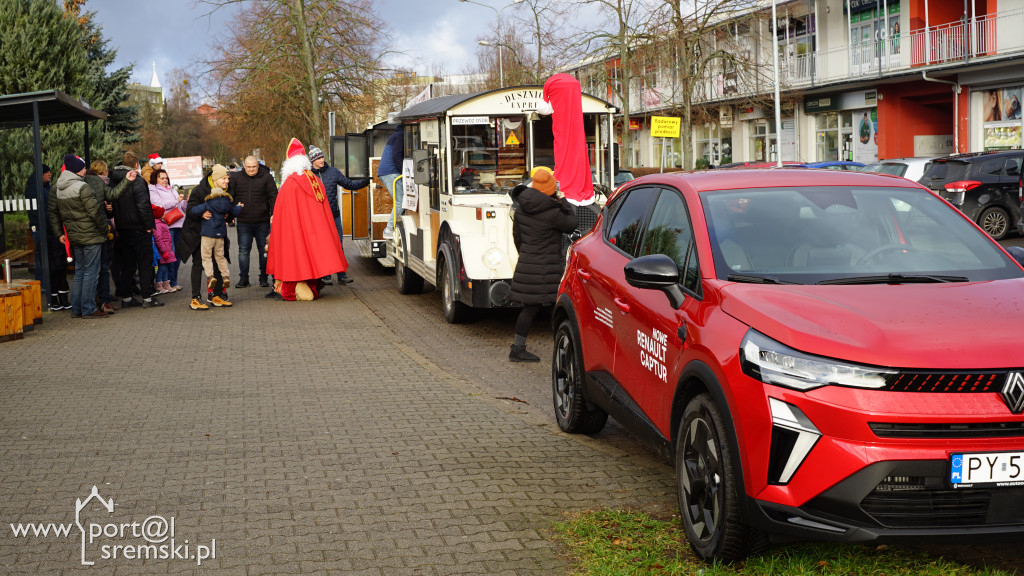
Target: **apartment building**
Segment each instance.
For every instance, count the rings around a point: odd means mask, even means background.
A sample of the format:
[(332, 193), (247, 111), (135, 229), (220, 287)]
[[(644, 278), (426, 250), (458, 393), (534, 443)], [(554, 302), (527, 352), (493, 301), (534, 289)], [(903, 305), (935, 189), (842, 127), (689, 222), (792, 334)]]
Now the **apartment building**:
[[(690, 84), (692, 160), (684, 158), (680, 139), (650, 138), (651, 116), (682, 116), (684, 108), (679, 69), (695, 66), (693, 59), (677, 58), (674, 51), (651, 46), (636, 46), (629, 83), (631, 157), (622, 162), (634, 166), (683, 166), (748, 161), (802, 161), (851, 160), (865, 163), (888, 158), (1024, 147), (1022, 108), (1024, 73), (1024, 0), (798, 0), (776, 3), (782, 128), (777, 132), (774, 119), (771, 2), (761, 2), (761, 9), (721, 19), (705, 29), (698, 54), (717, 54)], [(615, 58), (586, 62), (573, 70), (586, 90), (623, 108), (622, 77)]]

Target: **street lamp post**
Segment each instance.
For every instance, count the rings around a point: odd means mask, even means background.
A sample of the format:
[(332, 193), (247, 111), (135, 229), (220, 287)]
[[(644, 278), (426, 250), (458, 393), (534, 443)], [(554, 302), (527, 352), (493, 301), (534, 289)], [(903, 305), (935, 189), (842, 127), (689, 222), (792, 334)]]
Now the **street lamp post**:
[[(499, 61), (499, 79), (500, 87), (503, 87), (504, 83), (503, 78), (503, 70), (502, 47), (503, 43), (499, 42), (497, 45)], [(478, 42), (479, 45), (488, 47), (492, 46), (492, 43), (486, 40), (482, 40)]]
[[(495, 11), (497, 19), (499, 40), (497, 44), (499, 63), (499, 77), (500, 87), (504, 87), (502, 64), (502, 45), (504, 42), (501, 20), (501, 13), (507, 8), (516, 4), (523, 2), (523, 0), (515, 0), (499, 9), (492, 6), (471, 0), (458, 0), (461, 2), (474, 4), (488, 8)], [(485, 40), (478, 43), (483, 46), (491, 46), (490, 42)]]

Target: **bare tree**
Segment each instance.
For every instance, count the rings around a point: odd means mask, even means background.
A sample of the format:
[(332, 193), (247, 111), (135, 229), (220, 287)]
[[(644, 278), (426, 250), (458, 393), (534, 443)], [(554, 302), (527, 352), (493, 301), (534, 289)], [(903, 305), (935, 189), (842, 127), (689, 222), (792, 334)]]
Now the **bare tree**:
[(591, 11), (596, 8), (606, 19), (604, 25), (596, 31), (584, 31), (577, 33), (574, 45), (591, 54), (589, 65), (603, 64), (609, 90), (617, 98), (622, 113), (621, 138), (627, 159), (632, 157), (632, 144), (629, 132), (631, 109), (631, 89), (633, 82), (638, 76), (633, 60), (638, 47), (650, 44), (654, 39), (655, 0), (574, 0), (581, 11)]
[(231, 31), (231, 37), (217, 46), (221, 57), (208, 63), (215, 74), (221, 111), (229, 123), (265, 130), (282, 140), (293, 134), (305, 142), (323, 146), (326, 140), (326, 103), (340, 109), (343, 123), (356, 125), (361, 114), (369, 114), (364, 93), (370, 92), (374, 81), (380, 77), (381, 63), (389, 51), (383, 47), (387, 29), (370, 0), (208, 0), (202, 0), (218, 9), (247, 4)]
[(521, 65), (532, 60), (532, 83), (542, 84), (549, 75), (580, 56), (580, 52), (574, 52), (572, 34), (570, 24), (575, 18), (576, 6), (555, 0), (523, 0), (522, 4), (528, 9), (515, 11), (511, 17), (513, 30), (529, 31), (529, 40), (524, 40), (523, 44), (533, 44), (535, 49), (531, 58), (517, 59)]
[(760, 73), (755, 51), (750, 49), (762, 40), (757, 35), (758, 27), (757, 0), (720, 0), (698, 1), (660, 0), (661, 4), (655, 21), (659, 23), (656, 40), (648, 47), (649, 66), (661, 71), (663, 76), (669, 76), (666, 88), (662, 90), (663, 100), (668, 101), (681, 118), (681, 133), (684, 167), (692, 169), (696, 161), (693, 150), (692, 124), (717, 121), (701, 103), (741, 96), (738, 85), (743, 74)]

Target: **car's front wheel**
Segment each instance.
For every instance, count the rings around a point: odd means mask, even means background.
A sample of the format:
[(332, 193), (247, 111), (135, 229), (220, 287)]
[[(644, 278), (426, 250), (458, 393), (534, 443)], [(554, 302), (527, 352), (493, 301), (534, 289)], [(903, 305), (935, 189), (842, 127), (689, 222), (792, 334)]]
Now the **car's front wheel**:
[(761, 551), (768, 545), (765, 535), (748, 527), (743, 523), (740, 507), (740, 492), (743, 488), (733, 471), (733, 453), (729, 443), (723, 413), (709, 393), (695, 396), (687, 405), (676, 438), (676, 468), (679, 503), (684, 529), (691, 545), (697, 555), (706, 560), (732, 562)]
[(982, 212), (978, 220), (979, 226), (995, 240), (1002, 240), (1006, 236), (1010, 229), (1010, 218), (1009, 214), (1005, 209), (998, 207), (991, 207)]
[(570, 320), (566, 319), (559, 326), (555, 335), (555, 343), (552, 362), (552, 376), (553, 398), (556, 420), (560, 428), (567, 433), (594, 434), (604, 428), (609, 415), (598, 406), (589, 406), (584, 394), (582, 354), (574, 328)]

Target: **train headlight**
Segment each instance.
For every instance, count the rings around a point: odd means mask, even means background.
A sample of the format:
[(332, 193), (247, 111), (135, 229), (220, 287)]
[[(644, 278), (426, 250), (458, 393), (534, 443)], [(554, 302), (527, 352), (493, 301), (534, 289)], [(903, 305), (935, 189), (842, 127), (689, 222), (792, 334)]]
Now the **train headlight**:
[(482, 254), (482, 261), (484, 265), (493, 270), (497, 269), (505, 262), (506, 257), (503, 251), (495, 247), (491, 247)]

